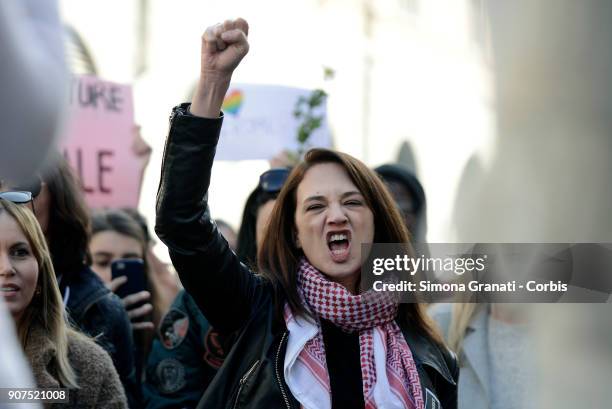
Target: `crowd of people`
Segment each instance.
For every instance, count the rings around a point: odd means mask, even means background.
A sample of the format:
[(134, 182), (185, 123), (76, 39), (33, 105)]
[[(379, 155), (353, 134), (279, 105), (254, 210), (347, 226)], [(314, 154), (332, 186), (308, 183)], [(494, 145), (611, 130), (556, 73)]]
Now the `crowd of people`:
[[(2, 181), (0, 199), (6, 214), (0, 221), (15, 225), (1, 230), (23, 237), (2, 237), (5, 301), (15, 321), (17, 333), (38, 387), (60, 386), (80, 391), (70, 396), (72, 405), (162, 408), (179, 407), (221, 407), (231, 401), (238, 407), (426, 407), (456, 407), (459, 364), (422, 304), (399, 304), (389, 296), (378, 297), (375, 308), (368, 307), (372, 301), (359, 292), (360, 244), (371, 242), (422, 243), (426, 234), (426, 207), (424, 190), (415, 175), (395, 164), (372, 169), (345, 153), (322, 149), (311, 150), (296, 166), (277, 167), (264, 172), (246, 202), (238, 235), (225, 222), (211, 219), (206, 200), (215, 148), (222, 122), (221, 103), (232, 74), (248, 50), (248, 23), (240, 19), (212, 27), (203, 36), (202, 75), (192, 103), (175, 107), (170, 131), (174, 136), (166, 149), (158, 200), (157, 234), (168, 247), (178, 278), (154, 256), (147, 221), (134, 209), (89, 210), (78, 182), (66, 161), (56, 153), (49, 165), (17, 183)], [(132, 275), (115, 275), (117, 263), (138, 262)], [(83, 361), (100, 361), (99, 372), (84, 373)], [(27, 313), (28, 305), (38, 305), (45, 314)], [(142, 284), (132, 293), (121, 292), (123, 286)], [(30, 259), (31, 274), (19, 264)], [(48, 309), (37, 299), (51, 299)], [(17, 242), (24, 247), (23, 254), (13, 248)], [(109, 385), (94, 382), (101, 375)], [(31, 317), (50, 319), (39, 323)]]
[[(438, 304), (400, 303), (391, 294), (360, 290), (363, 243), (402, 243), (407, 247), (427, 241), (427, 208), (425, 190), (413, 172), (391, 163), (372, 169), (347, 153), (319, 148), (308, 151), (298, 163), (265, 171), (247, 199), (238, 233), (227, 223), (212, 218), (208, 198), (215, 152), (223, 122), (221, 106), (234, 72), (249, 50), (247, 21), (238, 18), (209, 27), (202, 37), (200, 77), (192, 101), (173, 108), (157, 197), (155, 232), (168, 249), (173, 266), (164, 265), (152, 251), (155, 242), (145, 219), (136, 209), (88, 209), (78, 178), (61, 155), (53, 151), (44, 166), (10, 171), (0, 166), (0, 326), (6, 346), (0, 354), (0, 388), (65, 388), (69, 395), (62, 407), (89, 408), (378, 408), (529, 408), (535, 382), (534, 352), (528, 333), (529, 318), (523, 309), (501, 304)], [(55, 110), (53, 123), (61, 123), (61, 110)], [(0, 6), (0, 21), (5, 16), (12, 10)], [(20, 131), (34, 136), (40, 129)]]

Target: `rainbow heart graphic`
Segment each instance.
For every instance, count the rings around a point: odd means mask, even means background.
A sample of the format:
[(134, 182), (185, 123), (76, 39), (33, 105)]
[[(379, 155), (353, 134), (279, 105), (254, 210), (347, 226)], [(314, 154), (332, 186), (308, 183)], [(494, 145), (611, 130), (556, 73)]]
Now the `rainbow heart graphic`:
[(223, 111), (233, 115), (238, 115), (243, 103), (243, 94), (241, 90), (235, 89), (230, 92), (225, 98), (222, 105), (222, 109)]

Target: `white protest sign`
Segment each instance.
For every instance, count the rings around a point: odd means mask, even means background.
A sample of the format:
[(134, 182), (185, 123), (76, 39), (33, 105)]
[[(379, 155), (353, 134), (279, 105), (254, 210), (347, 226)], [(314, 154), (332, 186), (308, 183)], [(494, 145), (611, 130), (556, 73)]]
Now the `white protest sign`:
[[(228, 91), (223, 104), (224, 120), (220, 138), (215, 158), (219, 160), (242, 160), (259, 159), (268, 160), (284, 150), (296, 151), (298, 147), (297, 136), (300, 120), (296, 119), (293, 114), (296, 103), (300, 96), (308, 97), (311, 91), (306, 89), (272, 85), (240, 84), (233, 84)], [(314, 131), (308, 140), (306, 148), (319, 147), (332, 147), (331, 138), (326, 118), (326, 108), (325, 104), (314, 111), (317, 116), (322, 114), (324, 118), (321, 127)]]

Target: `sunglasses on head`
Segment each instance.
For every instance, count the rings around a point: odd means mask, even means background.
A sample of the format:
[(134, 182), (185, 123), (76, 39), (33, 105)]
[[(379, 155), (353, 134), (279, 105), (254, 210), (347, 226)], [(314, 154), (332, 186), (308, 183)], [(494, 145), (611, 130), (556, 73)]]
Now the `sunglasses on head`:
[(6, 200), (16, 204), (26, 204), (31, 203), (32, 211), (35, 213), (33, 198), (33, 194), (28, 191), (6, 191), (4, 192), (0, 192), (0, 199)]
[(290, 173), (291, 169), (287, 168), (275, 168), (267, 171), (260, 175), (260, 179), (259, 186), (264, 192), (271, 193), (278, 193), (282, 188), (288, 177)]

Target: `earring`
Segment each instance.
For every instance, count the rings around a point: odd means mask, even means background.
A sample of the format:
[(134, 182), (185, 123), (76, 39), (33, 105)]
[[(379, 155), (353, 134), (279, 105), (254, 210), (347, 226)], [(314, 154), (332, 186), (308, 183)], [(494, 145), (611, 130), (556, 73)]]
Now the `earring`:
[(38, 296), (41, 294), (41, 290), (40, 287), (37, 287), (35, 291), (35, 295)]

